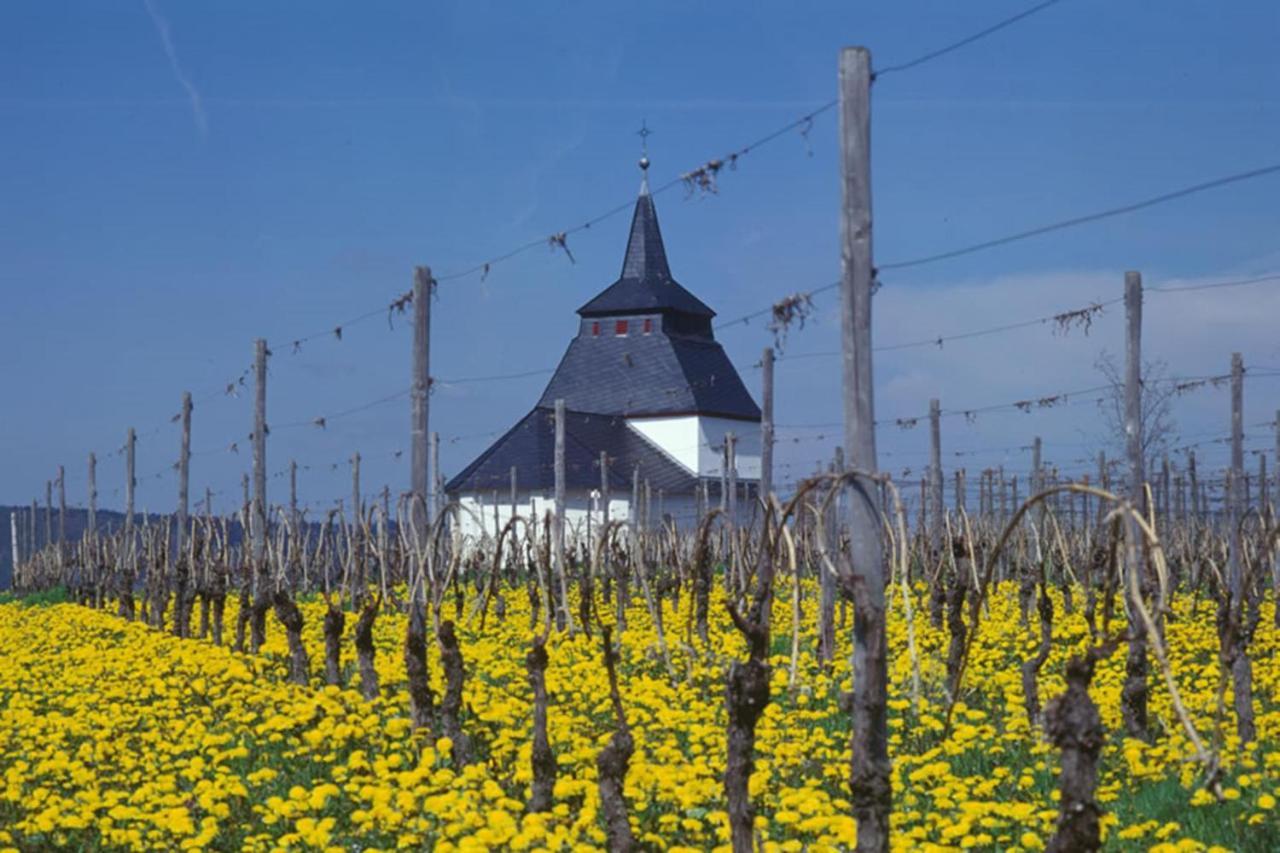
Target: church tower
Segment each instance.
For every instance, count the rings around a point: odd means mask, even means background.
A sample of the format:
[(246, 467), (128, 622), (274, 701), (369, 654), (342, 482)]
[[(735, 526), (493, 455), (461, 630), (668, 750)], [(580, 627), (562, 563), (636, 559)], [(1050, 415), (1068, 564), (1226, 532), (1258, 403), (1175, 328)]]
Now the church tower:
[[(554, 406), (557, 399), (565, 400), (568, 510), (569, 523), (599, 509), (590, 495), (601, 487), (599, 458), (602, 451), (609, 460), (610, 518), (628, 518), (635, 475), (648, 482), (651, 494), (663, 493), (663, 513), (689, 524), (696, 518), (697, 493), (704, 483), (714, 502), (718, 501), (726, 434), (736, 436), (736, 477), (750, 489), (759, 479), (761, 412), (714, 335), (711, 322), (716, 313), (672, 277), (655, 207), (646, 179), (637, 198), (621, 273), (616, 281), (578, 309), (578, 331), (532, 412), (490, 447), (447, 485), (448, 493), (478, 507), (493, 504), (493, 493), (499, 493), (498, 512), (503, 522), (510, 517), (511, 469), (515, 468), (521, 513), (549, 508), (554, 482)], [(492, 530), (493, 507), (488, 506), (486, 528)]]

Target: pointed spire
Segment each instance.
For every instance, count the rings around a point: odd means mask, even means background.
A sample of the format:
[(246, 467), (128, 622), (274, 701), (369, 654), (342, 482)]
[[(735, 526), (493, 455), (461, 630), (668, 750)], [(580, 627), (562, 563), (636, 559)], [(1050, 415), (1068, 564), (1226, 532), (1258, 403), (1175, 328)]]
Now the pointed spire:
[(670, 281), (671, 277), (657, 220), (656, 210), (650, 191), (647, 176), (650, 163), (647, 153), (647, 137), (652, 133), (643, 122), (638, 134), (642, 141), (642, 155), (638, 163), (642, 173), (642, 180), (634, 214), (621, 279)]
[(653, 200), (645, 183), (636, 202), (621, 278), (644, 281), (670, 281), (672, 277), (670, 272)]

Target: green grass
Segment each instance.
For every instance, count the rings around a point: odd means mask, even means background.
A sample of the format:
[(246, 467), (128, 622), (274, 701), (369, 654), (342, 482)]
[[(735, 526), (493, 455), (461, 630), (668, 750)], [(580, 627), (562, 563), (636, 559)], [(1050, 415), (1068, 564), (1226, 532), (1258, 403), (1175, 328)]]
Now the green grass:
[(33, 593), (23, 596), (17, 595), (10, 591), (0, 593), (0, 605), (17, 604), (24, 607), (47, 606), (66, 603), (70, 601), (68, 590), (61, 585), (44, 591)]

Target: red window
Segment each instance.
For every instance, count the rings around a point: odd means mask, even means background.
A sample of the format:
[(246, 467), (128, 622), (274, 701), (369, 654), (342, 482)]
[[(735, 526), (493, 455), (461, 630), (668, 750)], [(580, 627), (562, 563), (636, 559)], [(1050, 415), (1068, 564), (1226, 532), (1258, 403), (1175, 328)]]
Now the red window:
[(624, 336), (628, 334), (628, 320), (617, 320), (615, 323), (615, 334), (619, 336)]
[(600, 330), (600, 326), (599, 322), (592, 322), (592, 336), (599, 336)]
[(644, 318), (643, 331), (645, 335), (652, 333), (652, 318)]

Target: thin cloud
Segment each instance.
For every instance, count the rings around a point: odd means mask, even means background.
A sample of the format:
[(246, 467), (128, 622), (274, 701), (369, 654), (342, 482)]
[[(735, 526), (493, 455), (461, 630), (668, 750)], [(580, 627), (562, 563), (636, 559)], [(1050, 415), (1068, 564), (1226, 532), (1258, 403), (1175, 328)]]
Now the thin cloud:
[(208, 125), (201, 95), (183, 69), (177, 55), (167, 21), (160, 15), (152, 0), (142, 0), (156, 28), (176, 79), (187, 92), (197, 127), (202, 136), (207, 136)]

